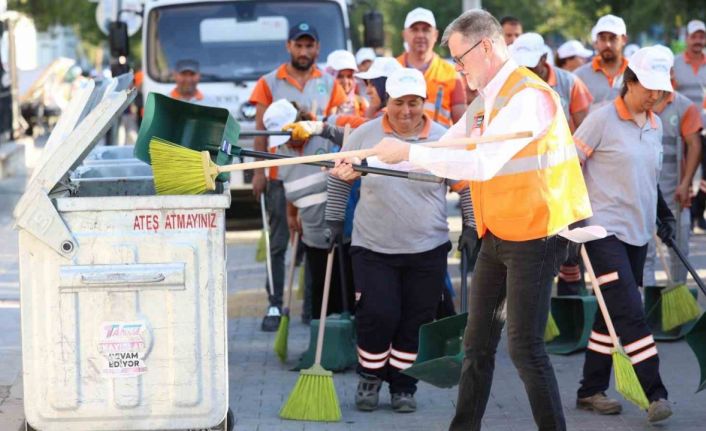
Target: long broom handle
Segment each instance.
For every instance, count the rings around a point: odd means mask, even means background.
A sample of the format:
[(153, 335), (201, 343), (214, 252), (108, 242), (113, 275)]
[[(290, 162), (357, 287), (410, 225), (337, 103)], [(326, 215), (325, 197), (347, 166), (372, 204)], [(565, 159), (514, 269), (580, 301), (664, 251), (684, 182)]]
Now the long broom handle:
[(662, 246), (656, 235), (653, 235), (653, 239), (655, 243), (656, 252), (661, 263), (663, 267), (667, 277), (668, 283), (670, 287), (674, 284), (672, 280), (671, 272), (668, 265), (663, 251)]
[(295, 232), (293, 239), (294, 242), (292, 248), (292, 256), (289, 269), (288, 280), (288, 293), (287, 308), (287, 312), (291, 309), (292, 295), (293, 282), (294, 278), (294, 274), (296, 266), (296, 259), (299, 243), (299, 232)]
[(333, 247), (327, 257), (327, 263), (324, 284), (318, 331), (314, 365), (320, 365), (323, 347), (327, 311), (331, 280), (334, 255), (336, 247)]
[(308, 156), (294, 157), (286, 159), (270, 160), (242, 163), (220, 166), (218, 168), (218, 173), (263, 168), (310, 163), (315, 162), (327, 161), (346, 158), (352, 158), (357, 157), (363, 159), (375, 154), (374, 150), (369, 149), (313, 155)]
[[(357, 157), (363, 159), (375, 155), (374, 149), (364, 149), (351, 151), (287, 158), (289, 159), (270, 160), (251, 162), (220, 166), (217, 168), (219, 173), (226, 172), (282, 166), (334, 160), (340, 159)], [(532, 136), (532, 132), (526, 131), (506, 134), (468, 138), (455, 139), (442, 141), (434, 141), (421, 144), (431, 148), (452, 147), (522, 138)]]
[(262, 216), (263, 228), (265, 234), (266, 256), (266, 266), (269, 285), (268, 294), (273, 295), (273, 293), (275, 288), (273, 283), (272, 266), (270, 246), (269, 221), (267, 217), (264, 192), (260, 197), (260, 203)]
[(291, 136), (291, 131), (267, 130), (242, 130), (238, 133), (240, 137), (247, 137), (268, 136)]
[(585, 245), (581, 245), (581, 256), (589, 276), (593, 289), (595, 295), (602, 314), (615, 348), (619, 348), (620, 344), (607, 308), (602, 293), (586, 251)]

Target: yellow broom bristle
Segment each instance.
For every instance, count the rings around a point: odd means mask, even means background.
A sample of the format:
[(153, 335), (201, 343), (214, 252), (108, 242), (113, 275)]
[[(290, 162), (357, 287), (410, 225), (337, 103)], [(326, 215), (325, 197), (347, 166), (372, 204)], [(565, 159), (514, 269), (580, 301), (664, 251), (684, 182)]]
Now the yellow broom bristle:
[(560, 331), (556, 322), (551, 312), (548, 315), (547, 324), (545, 328), (544, 341), (549, 342), (553, 340), (560, 335)]
[(662, 329), (668, 331), (686, 323), (695, 320), (700, 316), (702, 311), (696, 300), (686, 285), (682, 284), (671, 288), (665, 289), (662, 293), (661, 297), (662, 305), (661, 311), (662, 321)]
[(283, 364), (287, 359), (288, 347), (289, 319), (288, 313), (284, 313), (281, 318), (279, 327), (277, 332), (275, 336), (274, 347), (274, 352)]
[(649, 408), (649, 402), (639, 380), (629, 357), (621, 350), (615, 350), (612, 354), (614, 373), (615, 373), (616, 389), (627, 400), (633, 403), (643, 409)]
[(210, 158), (207, 152), (200, 152), (183, 147), (158, 138), (152, 138), (149, 149), (156, 192), (161, 195), (190, 194), (198, 194), (215, 189), (215, 184), (212, 176), (214, 171), (210, 167)]

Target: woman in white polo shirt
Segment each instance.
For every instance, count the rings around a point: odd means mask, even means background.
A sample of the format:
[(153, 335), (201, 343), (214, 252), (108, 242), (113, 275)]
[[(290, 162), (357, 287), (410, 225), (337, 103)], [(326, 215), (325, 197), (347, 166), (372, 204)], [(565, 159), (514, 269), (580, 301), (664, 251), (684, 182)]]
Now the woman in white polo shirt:
[[(591, 112), (574, 134), (594, 215), (585, 223), (605, 226), (609, 234), (606, 238), (587, 243), (586, 247), (617, 333), (632, 363), (649, 401), (648, 418), (651, 422), (663, 420), (671, 415), (666, 389), (660, 378), (657, 348), (646, 321), (639, 291), (648, 244), (655, 230), (655, 222), (658, 217), (662, 223), (658, 235), (664, 238), (674, 236), (668, 220), (671, 212), (658, 210), (658, 182), (662, 159), (662, 126), (659, 117), (651, 112), (652, 106), (672, 91), (669, 72), (669, 60), (661, 49), (652, 47), (641, 49), (634, 54), (624, 74), (624, 81), (620, 95), (610, 104)], [(620, 403), (605, 396), (609, 383), (612, 364), (611, 354), (612, 344), (602, 315), (597, 313), (587, 350), (581, 386), (578, 392), (577, 407), (603, 414), (618, 414), (621, 410)]]
[[(417, 355), (419, 326), (433, 320), (442, 293), (447, 266), (447, 254), (450, 249), (446, 209), (446, 194), (449, 186), (460, 193), (464, 215), (464, 232), (474, 232), (470, 226), (470, 194), (466, 182), (425, 183), (372, 175), (362, 177), (360, 196), (355, 212), (352, 238), (351, 255), (356, 293), (356, 329), (360, 379), (355, 399), (357, 409), (369, 411), (377, 408), (379, 391), (383, 381), (389, 382), (392, 408), (397, 412), (411, 412), (416, 410), (415, 393), (417, 380), (401, 372), (415, 361)], [(384, 86), (389, 98), (385, 114), (363, 124), (352, 133), (342, 151), (371, 148), (387, 135), (415, 143), (439, 139), (446, 130), (424, 114), (424, 102), (427, 94), (424, 76), (418, 70), (405, 68), (392, 73)], [(329, 176), (326, 220), (333, 241), (341, 235), (350, 185), (359, 176), (348, 163), (339, 163)], [(387, 165), (372, 157), (367, 159), (369, 165), (410, 171), (409, 163)]]

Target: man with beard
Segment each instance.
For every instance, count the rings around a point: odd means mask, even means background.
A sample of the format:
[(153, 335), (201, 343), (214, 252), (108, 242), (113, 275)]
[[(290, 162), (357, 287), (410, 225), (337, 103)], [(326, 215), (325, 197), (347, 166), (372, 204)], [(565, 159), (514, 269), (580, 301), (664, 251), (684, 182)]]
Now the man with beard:
[[(676, 90), (686, 96), (698, 107), (703, 106), (706, 89), (706, 55), (703, 51), (706, 41), (706, 26), (703, 21), (693, 20), (687, 24), (686, 52), (675, 57), (674, 70), (676, 85)], [(706, 222), (703, 215), (706, 204), (706, 152), (702, 150), (702, 178), (700, 182), (700, 186), (692, 207), (692, 223), (696, 224), (702, 229), (706, 230)], [(702, 123), (706, 124), (706, 108), (701, 113)], [(706, 145), (706, 138), (701, 134), (702, 145)]]
[(402, 35), (410, 50), (396, 58), (403, 66), (417, 69), (424, 74), (427, 90), (427, 96), (424, 107), (425, 112), (431, 119), (447, 128), (460, 119), (466, 109), (465, 89), (453, 66), (442, 59), (432, 50), (439, 37), (434, 16), (430, 10), (422, 8), (415, 8), (407, 14)]
[[(250, 98), (250, 102), (256, 105), (256, 130), (265, 130), (263, 119), (266, 108), (276, 100), (283, 99), (296, 103), (302, 110), (310, 112), (313, 116), (334, 114), (338, 106), (346, 101), (346, 93), (331, 75), (322, 73), (315, 64), (320, 50), (318, 31), (307, 22), (301, 22), (291, 27), (286, 47), (291, 57), (290, 62), (284, 64), (259, 79)], [(284, 261), (289, 235), (286, 213), (286, 203), (283, 184), (278, 178), (277, 168), (269, 169), (269, 178), (265, 177), (264, 169), (256, 169), (252, 181), (254, 196), (259, 200), (264, 190), (269, 215), (270, 233), (270, 245), (273, 285), (266, 288), (269, 294), (269, 306), (261, 326), (262, 331), (275, 332), (279, 325), (283, 294), (284, 274)], [(267, 151), (268, 137), (255, 137), (254, 149), (258, 151)]]
[(575, 73), (587, 86), (594, 100), (590, 110), (594, 110), (599, 107), (611, 102), (619, 95), (623, 80), (622, 76), (629, 63), (622, 53), (624, 47), (627, 41), (626, 26), (622, 18), (612, 15), (605, 15), (599, 19), (593, 30), (595, 37), (595, 49), (597, 54), (592, 61), (576, 69)]

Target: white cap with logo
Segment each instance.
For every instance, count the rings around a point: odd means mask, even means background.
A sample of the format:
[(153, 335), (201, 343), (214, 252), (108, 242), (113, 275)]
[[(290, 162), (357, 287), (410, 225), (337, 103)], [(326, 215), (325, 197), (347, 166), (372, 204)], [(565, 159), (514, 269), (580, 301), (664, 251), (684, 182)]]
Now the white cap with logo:
[(423, 22), (428, 24), (432, 27), (436, 27), (435, 17), (431, 11), (425, 8), (417, 7), (408, 13), (405, 20), (404, 25), (405, 29), (409, 28), (414, 24), (418, 22)]
[(575, 40), (569, 40), (561, 45), (557, 50), (557, 54), (560, 59), (570, 58), (576, 56), (585, 58), (589, 57), (593, 55), (593, 51), (585, 48), (579, 41)]
[(351, 69), (352, 70), (357, 71), (357, 64), (355, 58), (352, 53), (346, 50), (334, 50), (328, 55), (327, 60), (327, 67), (328, 67), (336, 71)]
[[(266, 130), (273, 131), (280, 131), (284, 125), (295, 121), (298, 113), (296, 108), (290, 102), (285, 99), (278, 99), (267, 108), (263, 116), (263, 120)], [(272, 148), (277, 147), (287, 142), (291, 138), (288, 136), (269, 136), (269, 147)]]
[(404, 67), (394, 58), (390, 57), (378, 57), (373, 60), (371, 67), (365, 72), (360, 72), (355, 74), (356, 77), (362, 79), (373, 79), (383, 77), (388, 77), (395, 71)]
[(414, 95), (426, 99), (427, 96), (426, 81), (423, 74), (415, 68), (403, 68), (392, 73), (388, 78), (386, 82), (386, 91), (390, 96), (392, 98), (397, 98), (409, 95)]
[(537, 33), (529, 32), (519, 36), (509, 48), (510, 53), (513, 59), (519, 66), (533, 67), (537, 66), (542, 56), (547, 53), (542, 36)]
[(642, 86), (650, 90), (661, 90), (669, 92), (673, 91), (670, 76), (670, 72), (673, 62), (673, 54), (667, 51), (666, 47), (658, 46), (651, 46), (653, 47), (642, 48), (633, 54), (629, 60), (628, 67), (634, 72)]
[(706, 26), (704, 22), (699, 20), (691, 20), (687, 25), (687, 34), (690, 35), (696, 32), (701, 31), (706, 32)]
[(371, 60), (370, 61), (374, 60), (377, 56), (375, 52), (372, 48), (368, 47), (362, 47), (355, 53), (355, 59), (358, 66), (365, 61)]
[(597, 36), (599, 33), (604, 32), (612, 33), (619, 36), (627, 34), (626, 25), (623, 19), (611, 14), (600, 17), (592, 31), (592, 35), (594, 34)]

